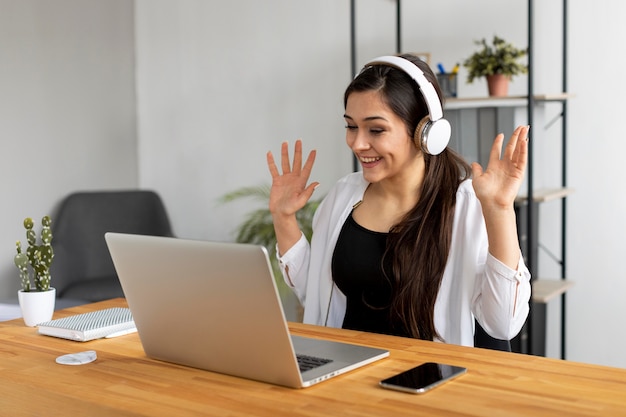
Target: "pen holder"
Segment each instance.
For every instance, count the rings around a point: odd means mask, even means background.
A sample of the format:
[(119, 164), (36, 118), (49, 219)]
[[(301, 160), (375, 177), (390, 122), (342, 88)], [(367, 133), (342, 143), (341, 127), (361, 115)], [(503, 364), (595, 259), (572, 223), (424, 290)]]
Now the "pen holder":
[(441, 89), (445, 97), (457, 97), (457, 73), (437, 73), (437, 79)]

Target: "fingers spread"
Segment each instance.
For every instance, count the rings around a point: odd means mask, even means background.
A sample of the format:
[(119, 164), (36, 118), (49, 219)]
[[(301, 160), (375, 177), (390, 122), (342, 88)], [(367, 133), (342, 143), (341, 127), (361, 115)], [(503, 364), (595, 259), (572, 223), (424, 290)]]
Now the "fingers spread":
[(295, 143), (294, 154), (294, 158), (293, 162), (292, 167), (294, 173), (300, 173), (302, 166), (302, 142), (299, 138)]
[(312, 195), (317, 187), (319, 186), (319, 182), (313, 182), (307, 186), (303, 193), (306, 197), (306, 201), (308, 201), (312, 196)]
[(472, 174), (473, 178), (476, 178), (482, 175), (483, 171), (482, 166), (476, 162), (474, 162), (471, 164)]
[[(281, 145), (281, 161), (282, 175), (291, 174), (299, 175), (302, 173), (308, 178), (312, 170), (316, 156), (316, 151), (312, 150), (308, 156), (303, 168), (302, 161), (302, 141), (299, 139), (295, 141), (293, 163), (290, 163), (289, 152), (289, 146), (288, 142), (283, 142)], [(273, 156), (271, 152), (267, 152), (267, 163), (272, 177), (281, 176)]]
[(307, 178), (310, 174), (313, 167), (316, 156), (316, 151), (312, 150), (309, 154), (306, 161), (302, 171), (304, 175), (305, 174)]
[(492, 160), (496, 161), (500, 159), (501, 154), (504, 135), (501, 133), (496, 136), (490, 152), (490, 161)]
[(281, 165), (283, 173), (283, 174), (290, 173), (291, 171), (289, 159), (288, 143), (287, 142), (283, 142), (281, 146)]
[(513, 159), (512, 159), (518, 169), (524, 170), (526, 166), (528, 158), (528, 139), (527, 137), (522, 140), (519, 140), (516, 147), (515, 152)]
[(513, 133), (506, 147), (504, 155), (505, 159), (516, 160), (515, 153), (518, 152), (519, 148), (518, 144), (522, 142), (526, 142), (529, 126), (518, 126)]
[(272, 178), (276, 177), (280, 175), (279, 173), (272, 154), (270, 150), (266, 155), (268, 167)]

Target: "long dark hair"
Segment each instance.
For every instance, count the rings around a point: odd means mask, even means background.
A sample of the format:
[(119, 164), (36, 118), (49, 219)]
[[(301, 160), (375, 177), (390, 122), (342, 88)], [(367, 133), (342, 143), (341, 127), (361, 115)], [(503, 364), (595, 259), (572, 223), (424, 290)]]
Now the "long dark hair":
[[(447, 148), (440, 154), (435, 156), (423, 153), (426, 170), (418, 202), (390, 232), (387, 239), (387, 246), (382, 265), (392, 265), (393, 276), (387, 278), (394, 282), (395, 293), (391, 305), (391, 321), (400, 323), (406, 333), (413, 337), (428, 340), (441, 338), (434, 325), (434, 308), (450, 249), (457, 189), (461, 182), (470, 177), (471, 169), (462, 157), (451, 149)], [(405, 123), (408, 134), (412, 137), (420, 120), (428, 115), (428, 109), (415, 81), (402, 71), (386, 65), (375, 65), (364, 68), (348, 87), (344, 95), (344, 108), (352, 92), (378, 91), (385, 102)], [(442, 94), (434, 74), (425, 62), (410, 54), (399, 55), (412, 62), (422, 70), (425, 76), (435, 87), (443, 104)]]

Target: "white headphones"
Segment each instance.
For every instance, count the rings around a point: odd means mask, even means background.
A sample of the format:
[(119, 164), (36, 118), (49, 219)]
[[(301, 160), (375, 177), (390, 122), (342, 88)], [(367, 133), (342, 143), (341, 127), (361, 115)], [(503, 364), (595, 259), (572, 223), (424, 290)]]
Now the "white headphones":
[(414, 140), (421, 148), (425, 152), (431, 155), (438, 155), (445, 149), (449, 141), (451, 134), (451, 125), (443, 116), (442, 106), (437, 93), (434, 87), (426, 78), (421, 70), (409, 60), (396, 56), (381, 56), (367, 63), (366, 66), (379, 65), (387, 65), (401, 70), (408, 74), (417, 84), (429, 110), (429, 115), (425, 117), (419, 122), (414, 134)]

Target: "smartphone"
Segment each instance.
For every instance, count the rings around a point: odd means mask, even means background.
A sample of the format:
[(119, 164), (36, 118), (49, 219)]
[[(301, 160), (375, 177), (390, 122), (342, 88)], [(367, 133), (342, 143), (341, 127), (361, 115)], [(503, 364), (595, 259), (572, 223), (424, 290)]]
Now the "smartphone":
[(431, 362), (428, 362), (383, 380), (379, 382), (380, 386), (385, 388), (390, 389), (417, 394), (422, 394), (442, 384), (467, 372), (467, 368)]

